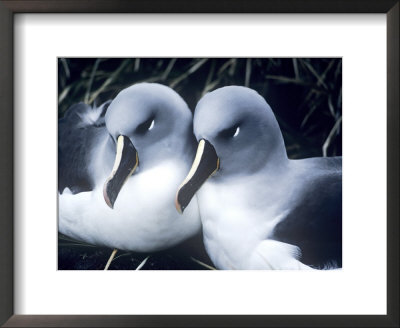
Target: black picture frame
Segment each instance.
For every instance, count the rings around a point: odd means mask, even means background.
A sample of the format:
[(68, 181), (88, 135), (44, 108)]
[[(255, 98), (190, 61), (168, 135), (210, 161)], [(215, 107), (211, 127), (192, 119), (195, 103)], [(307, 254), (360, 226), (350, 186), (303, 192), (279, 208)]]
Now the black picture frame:
[[(13, 0), (1, 0), (0, 6), (0, 188), (0, 323), (6, 327), (94, 327), (138, 327), (161, 326), (184, 327), (210, 326), (282, 327), (399, 327), (399, 148), (399, 0), (275, 0), (271, 1), (251, 0), (207, 0), (197, 1), (175, 0), (170, 1), (162, 0), (95, 0), (91, 1), (63, 0), (29, 0), (25, 1)], [(100, 315), (14, 315), (13, 281), (13, 214), (14, 198), (13, 193), (14, 169), (13, 156), (14, 152), (13, 137), (13, 16), (17, 13), (144, 13), (385, 13), (387, 18), (387, 315), (326, 315), (304, 315), (284, 316), (280, 315), (256, 316), (160, 315), (152, 316), (142, 315), (122, 316)]]

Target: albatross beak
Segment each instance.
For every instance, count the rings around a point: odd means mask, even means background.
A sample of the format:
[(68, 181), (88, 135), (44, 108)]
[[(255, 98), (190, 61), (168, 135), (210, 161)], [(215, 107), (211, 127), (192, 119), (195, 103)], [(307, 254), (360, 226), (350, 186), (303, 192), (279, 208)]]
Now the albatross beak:
[(112, 171), (110, 175), (106, 181), (103, 188), (103, 194), (105, 201), (110, 208), (113, 208), (114, 204), (119, 193), (123, 185), (126, 181), (133, 173), (137, 167), (139, 160), (137, 151), (133, 145), (128, 137), (120, 135), (117, 140), (117, 147), (116, 156), (114, 164)]
[(178, 212), (182, 214), (184, 210), (190, 202), (194, 195), (204, 182), (218, 170), (220, 162), (214, 147), (210, 142), (202, 138), (199, 142), (197, 152), (191, 168), (187, 176), (179, 187), (175, 199), (175, 206)]

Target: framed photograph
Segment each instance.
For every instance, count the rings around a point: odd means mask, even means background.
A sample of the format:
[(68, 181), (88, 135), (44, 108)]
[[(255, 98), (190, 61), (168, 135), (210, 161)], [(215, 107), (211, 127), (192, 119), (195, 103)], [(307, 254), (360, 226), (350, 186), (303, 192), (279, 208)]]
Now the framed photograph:
[[(332, 0), (305, 4), (299, 1), (254, 3), (224, 2), (205, 3), (97, 1), (81, 4), (64, 1), (0, 1), (1, 81), (1, 179), (0, 262), (0, 323), (5, 326), (205, 326), (398, 326), (398, 160), (399, 2), (357, 1), (339, 5)], [(311, 234), (319, 247), (310, 246)], [(259, 145), (269, 144), (267, 153)], [(265, 224), (264, 216), (273, 218)]]

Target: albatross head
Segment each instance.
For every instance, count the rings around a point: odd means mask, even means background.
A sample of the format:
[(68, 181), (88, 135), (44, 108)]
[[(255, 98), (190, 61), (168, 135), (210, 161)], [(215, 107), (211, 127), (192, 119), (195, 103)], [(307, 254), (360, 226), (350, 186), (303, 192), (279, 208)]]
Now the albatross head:
[(124, 183), (135, 171), (138, 165), (142, 171), (160, 163), (164, 160), (180, 156), (183, 150), (187, 148), (189, 143), (193, 141), (192, 126), (192, 114), (184, 100), (174, 91), (168, 87), (159, 84), (141, 83), (122, 90), (112, 102), (109, 107), (105, 117), (106, 127), (113, 142), (116, 152), (115, 162), (111, 173), (104, 185), (103, 192), (106, 203), (112, 208)]
[(217, 175), (222, 179), (229, 176), (251, 174), (271, 165), (277, 165), (287, 159), (283, 138), (277, 121), (270, 107), (262, 96), (252, 89), (238, 86), (231, 86), (218, 89), (204, 96), (199, 102), (195, 110), (193, 123), (195, 136), (199, 142), (196, 158), (188, 175), (179, 188), (176, 197), (175, 204), (178, 211), (182, 212), (196, 192), (207, 179), (218, 171)]

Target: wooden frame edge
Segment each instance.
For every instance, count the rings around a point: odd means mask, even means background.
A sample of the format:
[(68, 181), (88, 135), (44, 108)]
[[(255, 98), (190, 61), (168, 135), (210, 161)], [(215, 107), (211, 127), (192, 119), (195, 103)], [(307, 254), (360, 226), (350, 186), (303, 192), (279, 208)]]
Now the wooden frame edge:
[[(59, 1), (41, 0), (27, 1), (19, 0), (2, 0), (0, 4), (0, 49), (8, 49), (0, 52), (0, 116), (0, 148), (2, 152), (0, 159), (0, 206), (2, 210), (0, 222), (0, 322), (5, 327), (90, 327), (94, 326), (103, 327), (111, 326), (120, 327), (172, 326), (181, 327), (215, 326), (250, 327), (260, 326), (279, 327), (294, 327), (298, 326), (319, 327), (335, 326), (350, 327), (399, 327), (399, 221), (399, 121), (399, 0), (393, 0), (325, 0), (312, 0), (307, 2), (294, 0), (268, 1), (210, 0), (200, 2), (170, 1), (168, 7), (163, 0), (114, 1), (104, 0), (88, 1), (64, 0)], [(162, 13), (174, 12), (197, 13), (244, 13), (259, 12), (282, 13), (387, 13), (387, 39), (388, 43), (387, 54), (387, 106), (388, 110), (387, 125), (388, 130), (387, 157), (388, 164), (387, 168), (388, 218), (387, 226), (388, 254), (388, 288), (387, 292), (388, 312), (387, 316), (268, 316), (268, 324), (264, 316), (92, 316), (14, 315), (13, 280), (13, 153), (13, 18), (14, 13), (37, 12), (43, 13), (62, 12), (155, 12)]]

